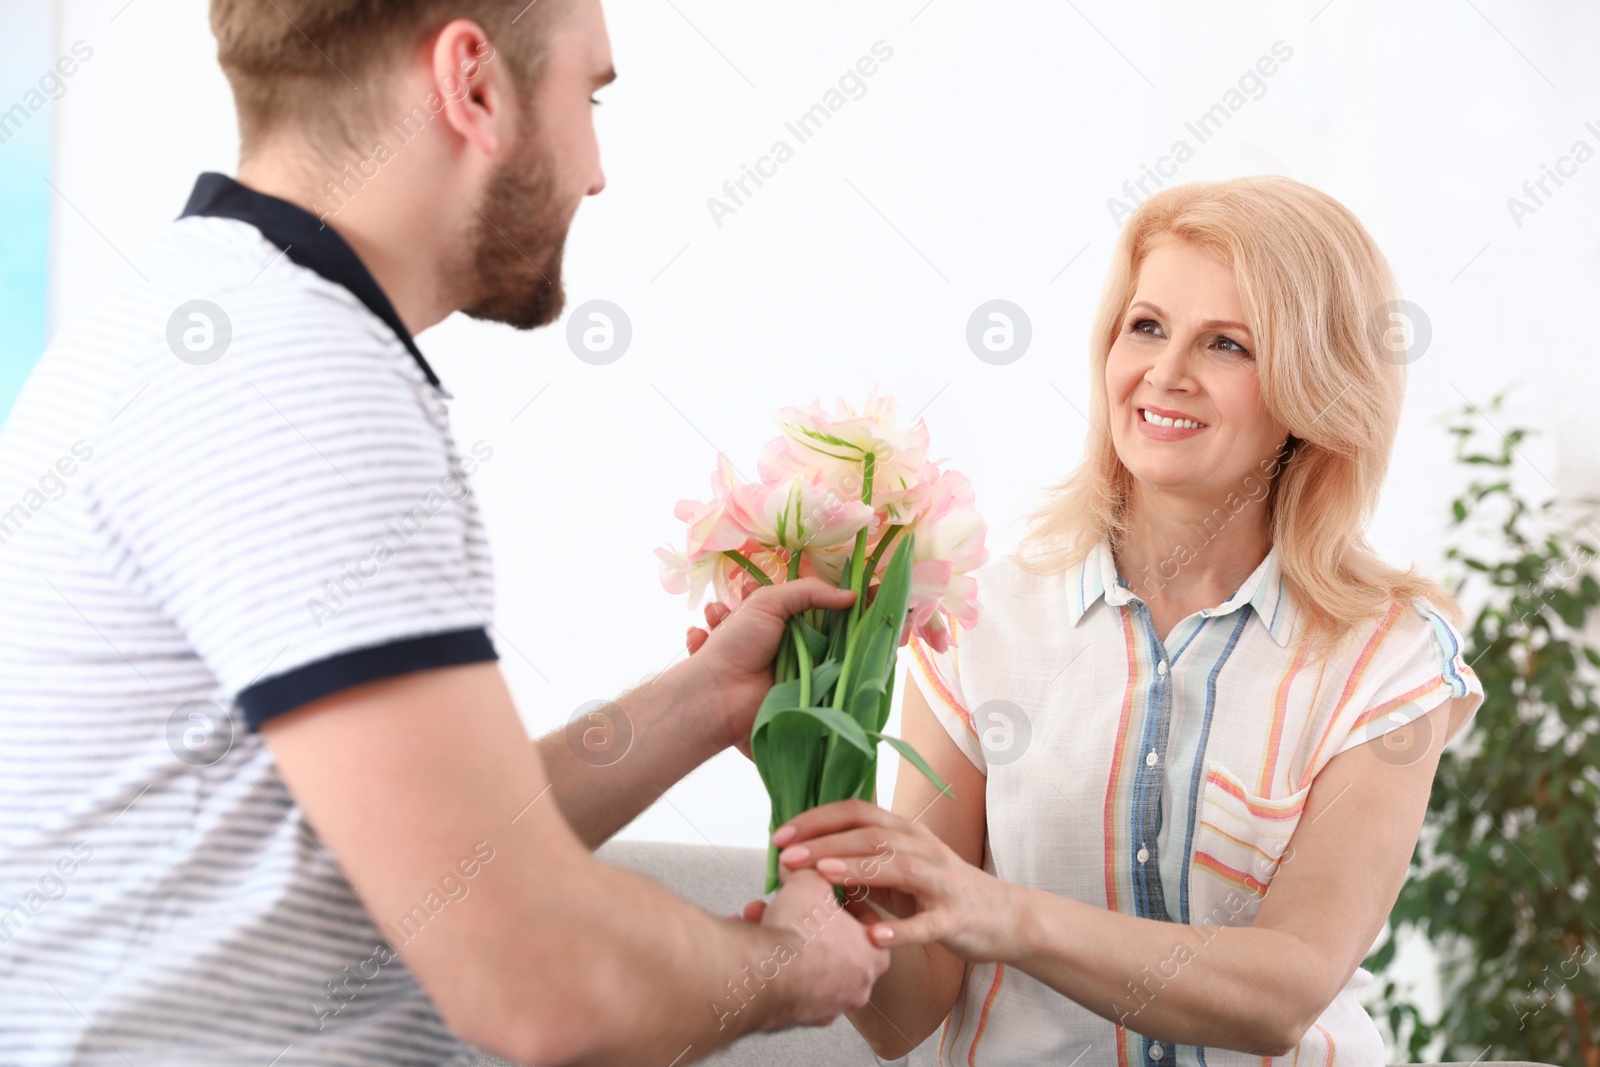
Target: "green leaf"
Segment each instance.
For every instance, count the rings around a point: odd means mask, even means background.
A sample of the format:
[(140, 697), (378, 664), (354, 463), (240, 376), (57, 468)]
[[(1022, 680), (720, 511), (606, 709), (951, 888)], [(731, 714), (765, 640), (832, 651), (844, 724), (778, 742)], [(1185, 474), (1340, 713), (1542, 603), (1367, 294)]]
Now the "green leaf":
[(892, 711), (893, 696), (896, 683), (896, 673), (891, 663), (886, 679), (886, 684), (876, 720), (872, 726), (873, 730), (882, 731)]
[[(757, 722), (760, 722), (760, 714), (771, 709), (779, 709), (798, 705), (801, 686), (797, 678), (776, 684), (769, 690), (758, 710)], [(755, 728), (753, 723), (752, 736), (754, 738)], [(813, 670), (813, 679), (816, 677)]]
[[(813, 783), (816, 776), (816, 765), (821, 756), (821, 726), (802, 716), (785, 716), (763, 729), (752, 744), (752, 751), (766, 787), (772, 806), (769, 829), (775, 831), (778, 827), (814, 805)], [(767, 892), (777, 889), (780, 882), (775, 848), (769, 844), (766, 887)]]
[(821, 753), (823, 730), (822, 725), (809, 716), (786, 714), (781, 710), (769, 713), (752, 734), (752, 755), (772, 803), (772, 820), (774, 828), (808, 809), (813, 804), (812, 787)]
[(859, 661), (853, 671), (853, 682), (845, 703), (854, 718), (866, 728), (878, 728), (877, 716), (886, 687), (893, 677), (894, 663), (887, 656), (891, 635), (885, 630), (880, 630), (872, 635), (864, 650), (858, 650)]
[(798, 614), (792, 617), (792, 622), (799, 630), (814, 663), (818, 662), (825, 658), (825, 653), (828, 642), (827, 636), (810, 624), (803, 616)]
[(861, 777), (860, 786), (856, 794), (856, 798), (870, 803), (874, 801), (874, 796), (877, 778), (877, 759), (876, 753), (863, 770)]
[[(828, 659), (814, 664), (811, 674), (811, 694), (813, 703), (819, 705), (826, 702), (828, 693), (836, 681), (842, 668), (842, 663), (835, 659)], [(789, 703), (797, 704), (797, 699)]]
[(873, 731), (871, 736), (891, 745), (905, 759), (909, 762), (945, 795), (954, 799), (954, 792), (911, 745), (903, 740)]
[(818, 805), (858, 796), (868, 777), (867, 769), (874, 764), (870, 754), (844, 745), (835, 745), (832, 752), (827, 754), (817, 794)]
[(801, 716), (815, 720), (821, 725), (833, 730), (840, 738), (865, 753), (871, 754), (872, 748), (866, 732), (857, 722), (848, 715), (835, 708), (826, 706), (772, 708), (764, 707), (758, 712), (752, 735), (759, 735), (765, 727), (790, 716)]
[(915, 531), (908, 531), (896, 547), (889, 566), (886, 570), (873, 604), (874, 609), (882, 608), (881, 618), (885, 626), (896, 639), (902, 630), (909, 600), (914, 552)]

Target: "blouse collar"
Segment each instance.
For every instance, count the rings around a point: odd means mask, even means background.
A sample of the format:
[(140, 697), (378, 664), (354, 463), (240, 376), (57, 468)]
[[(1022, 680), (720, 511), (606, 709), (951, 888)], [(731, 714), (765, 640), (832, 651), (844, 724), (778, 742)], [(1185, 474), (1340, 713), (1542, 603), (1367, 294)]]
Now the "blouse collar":
[[(1280, 647), (1287, 647), (1294, 613), (1294, 604), (1282, 574), (1277, 546), (1274, 545), (1248, 578), (1221, 605), (1199, 611), (1205, 617), (1225, 616), (1248, 605)], [(1069, 581), (1069, 612), (1072, 625), (1076, 625), (1094, 602), (1103, 596), (1111, 606), (1121, 606), (1137, 598), (1118, 573), (1108, 537), (1102, 537), (1091, 553), (1067, 574)]]

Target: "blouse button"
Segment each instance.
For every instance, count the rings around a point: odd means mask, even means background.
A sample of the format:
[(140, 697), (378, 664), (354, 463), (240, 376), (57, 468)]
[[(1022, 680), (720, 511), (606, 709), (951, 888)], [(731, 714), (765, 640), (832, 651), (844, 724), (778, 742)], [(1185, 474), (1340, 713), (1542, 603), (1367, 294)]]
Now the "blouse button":
[(1137, 861), (1142, 865), (1148, 861), (1150, 854), (1147, 848), (1141, 847), (1136, 854)]
[(1153, 1044), (1149, 1052), (1150, 1059), (1157, 1061), (1161, 1060), (1164, 1055), (1163, 1047), (1159, 1044)]
[(1147, 766), (1155, 766), (1158, 761), (1158, 754), (1153, 750), (1148, 752), (1144, 761)]
[(1165, 676), (1168, 670), (1167, 661), (1163, 660), (1158, 663), (1157, 671), (1158, 675)]

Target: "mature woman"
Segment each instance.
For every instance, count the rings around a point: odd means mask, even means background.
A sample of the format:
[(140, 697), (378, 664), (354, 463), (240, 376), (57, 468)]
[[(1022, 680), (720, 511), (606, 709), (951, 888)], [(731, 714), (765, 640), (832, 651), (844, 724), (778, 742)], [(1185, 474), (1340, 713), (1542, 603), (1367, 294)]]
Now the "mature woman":
[(1019, 549), (982, 567), (983, 621), (942, 653), (915, 641), (904, 650), (916, 683), (906, 690), (903, 731), (954, 789), (943, 798), (916, 772), (898, 775), (892, 811), (848, 801), (803, 814), (775, 835), (786, 869), (810, 866), (851, 892), (858, 915), (877, 902), (873, 939), (893, 947), (893, 964), (853, 1022), (882, 1056), (902, 1056), (943, 1023), (940, 1064), (1093, 1064), (1384, 1063), (1381, 1037), (1354, 995), (1373, 976), (1360, 967), (1395, 899), (1417, 839), (1441, 746), (1477, 711), (1483, 688), (1462, 658), (1458, 605), (1435, 582), (1377, 559), (1362, 533), (1381, 487), (1402, 405), (1404, 361), (1383, 344), (1396, 289), (1384, 258), (1353, 214), (1329, 197), (1290, 179), (1268, 178), (1175, 186), (1146, 201), (1123, 230), (1091, 337), (1093, 407), (1085, 461), (1034, 517)]

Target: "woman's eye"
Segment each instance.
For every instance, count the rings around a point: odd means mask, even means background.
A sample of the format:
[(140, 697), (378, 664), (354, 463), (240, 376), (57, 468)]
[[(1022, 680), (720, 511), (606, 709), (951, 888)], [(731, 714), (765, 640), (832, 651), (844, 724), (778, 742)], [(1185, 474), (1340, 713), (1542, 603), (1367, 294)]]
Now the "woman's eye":
[(1227, 346), (1224, 350), (1248, 357), (1252, 354), (1243, 346), (1224, 335), (1218, 335), (1215, 342), (1220, 345)]
[(590, 101), (592, 105), (599, 106), (603, 103), (596, 98), (591, 97)]
[(1160, 325), (1153, 320), (1147, 319), (1141, 319), (1133, 322), (1129, 328), (1129, 332), (1141, 333), (1145, 333), (1152, 336), (1160, 336)]

